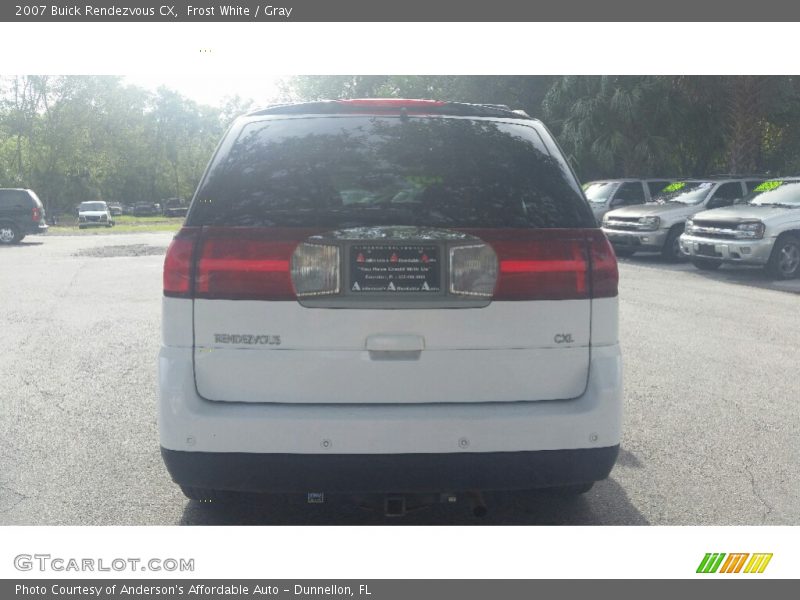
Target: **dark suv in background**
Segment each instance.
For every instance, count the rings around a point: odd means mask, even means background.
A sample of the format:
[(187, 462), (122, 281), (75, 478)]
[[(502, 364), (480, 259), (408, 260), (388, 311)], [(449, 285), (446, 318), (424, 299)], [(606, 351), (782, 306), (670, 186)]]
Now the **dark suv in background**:
[(48, 227), (45, 221), (45, 212), (41, 201), (31, 189), (16, 189), (0, 188), (0, 244), (12, 244), (20, 242), (26, 235), (46, 233)]

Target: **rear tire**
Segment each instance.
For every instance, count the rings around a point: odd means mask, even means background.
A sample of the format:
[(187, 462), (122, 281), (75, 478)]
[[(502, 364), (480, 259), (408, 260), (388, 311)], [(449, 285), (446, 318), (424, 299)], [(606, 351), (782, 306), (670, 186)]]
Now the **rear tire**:
[(774, 245), (768, 262), (766, 266), (767, 273), (774, 279), (784, 280), (796, 278), (800, 273), (800, 238), (792, 234), (784, 234), (779, 236)]
[(693, 258), (691, 262), (697, 268), (701, 270), (710, 271), (714, 271), (720, 268), (721, 264), (721, 261), (707, 259), (697, 258)]
[(685, 260), (686, 258), (681, 249), (679, 239), (683, 232), (683, 227), (677, 227), (670, 230), (664, 245), (661, 251), (661, 255), (663, 259), (669, 262), (677, 262)]
[(24, 236), (22, 236), (19, 230), (14, 224), (8, 223), (2, 223), (0, 226), (0, 244), (4, 244), (9, 245), (19, 243)]

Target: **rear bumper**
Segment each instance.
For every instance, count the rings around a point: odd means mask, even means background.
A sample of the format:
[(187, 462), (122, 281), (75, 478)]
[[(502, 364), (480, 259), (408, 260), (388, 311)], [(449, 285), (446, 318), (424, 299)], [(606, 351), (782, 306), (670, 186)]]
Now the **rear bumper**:
[(425, 454), (390, 454), (354, 455), (215, 453), (173, 451), (162, 448), (162, 456), (173, 480), (182, 485), (210, 489), (250, 492), (306, 492), (397, 493), (529, 489), (591, 482), (606, 478), (614, 465), (619, 445), (601, 448), (520, 452)]
[(162, 347), (160, 358), (159, 434), (163, 457), (174, 480), (183, 485), (220, 489), (260, 491), (459, 491), (467, 489), (525, 489), (599, 480), (607, 476), (614, 462), (620, 440), (622, 396), (621, 359), (618, 345), (593, 347), (586, 390), (580, 397), (568, 400), (395, 405), (242, 403), (208, 401), (196, 394), (191, 347)]
[(25, 231), (25, 235), (30, 235), (43, 234), (47, 233), (48, 229), (48, 225), (44, 223), (31, 223)]

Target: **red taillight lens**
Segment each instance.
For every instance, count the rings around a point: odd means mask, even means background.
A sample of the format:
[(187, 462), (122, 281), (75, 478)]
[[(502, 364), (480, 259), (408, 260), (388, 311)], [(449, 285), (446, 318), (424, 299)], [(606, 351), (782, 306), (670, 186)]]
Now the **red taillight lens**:
[(196, 271), (196, 298), (207, 298), (280, 300), (293, 299), (295, 296), (290, 277), (290, 258), (298, 242), (247, 239), (206, 238), (202, 243)]
[(198, 231), (192, 228), (184, 228), (175, 237), (168, 248), (165, 258), (163, 276), (163, 288), (165, 296), (178, 297), (190, 297), (192, 292), (192, 263)]
[(584, 299), (595, 297), (615, 296), (617, 292), (617, 279), (616, 260), (609, 244), (602, 232), (593, 230), (538, 229), (518, 229), (514, 230), (469, 230), (473, 234), (491, 244), (498, 258), (499, 275), (492, 299), (500, 301)]
[(41, 219), (42, 213), (40, 208), (35, 206), (34, 206), (32, 210), (32, 220), (35, 222), (39, 222)]
[(602, 231), (593, 231), (589, 234), (590, 246), (592, 298), (613, 297), (618, 295), (618, 286), (619, 276), (616, 256), (608, 239)]

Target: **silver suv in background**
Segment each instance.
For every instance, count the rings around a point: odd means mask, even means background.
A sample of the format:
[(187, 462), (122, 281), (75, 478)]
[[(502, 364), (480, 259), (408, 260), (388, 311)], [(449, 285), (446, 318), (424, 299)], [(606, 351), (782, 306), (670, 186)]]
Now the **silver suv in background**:
[(80, 204), (78, 210), (78, 225), (80, 229), (91, 227), (112, 227), (114, 223), (109, 207), (105, 201), (87, 201)]
[(663, 188), (671, 183), (673, 179), (610, 179), (587, 182), (583, 186), (584, 192), (596, 218), (600, 223), (605, 213), (610, 210), (627, 206), (643, 204), (649, 202), (659, 194)]
[(771, 276), (777, 279), (788, 279), (800, 276), (800, 178), (794, 177), (766, 181), (757, 186), (745, 199), (743, 203), (730, 207), (700, 212), (686, 222), (686, 232), (680, 238), (682, 250), (689, 256), (696, 267), (706, 270), (716, 270), (723, 263), (763, 266)]
[(638, 251), (660, 252), (663, 258), (673, 261), (684, 259), (679, 240), (684, 230), (685, 220), (706, 209), (730, 206), (739, 201), (751, 190), (762, 183), (764, 179), (736, 178), (709, 178), (705, 179), (688, 179), (671, 183), (664, 188), (659, 196), (647, 204), (616, 209), (604, 214), (602, 225), (618, 256), (629, 256)]

